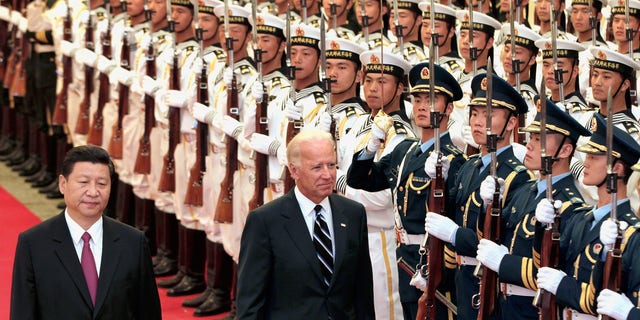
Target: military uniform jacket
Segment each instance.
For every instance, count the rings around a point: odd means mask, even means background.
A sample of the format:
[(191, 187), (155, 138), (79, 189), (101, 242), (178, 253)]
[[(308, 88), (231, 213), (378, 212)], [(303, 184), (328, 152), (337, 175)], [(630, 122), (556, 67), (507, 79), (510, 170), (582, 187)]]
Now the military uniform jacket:
[[(479, 168), (483, 165), (480, 157), (476, 155), (463, 164), (456, 179), (457, 190), (450, 195), (455, 204), (455, 221), (460, 227), (456, 233), (455, 244), (455, 249), (458, 255), (476, 257), (477, 248), (483, 225), (485, 211), (484, 203), (479, 194), (479, 189), (482, 182), (489, 174), (490, 170), (489, 166), (484, 167), (480, 173)], [(533, 178), (533, 174), (514, 156), (512, 147), (508, 147), (497, 155), (497, 166), (496, 175), (505, 180), (505, 188), (502, 193), (503, 199), (501, 205), (512, 202), (518, 192), (513, 192)], [(505, 213), (503, 210), (503, 218)]]
[[(556, 295), (556, 301), (561, 304), (583, 313), (595, 314), (596, 310), (595, 300), (601, 288), (602, 276), (598, 269), (604, 248), (599, 238), (599, 233), (602, 222), (610, 216), (608, 214), (591, 228), (594, 217), (592, 210), (584, 210), (584, 212), (577, 212), (561, 238), (561, 254), (564, 258), (564, 270), (568, 276), (564, 277), (560, 283)], [(618, 205), (617, 209), (618, 221), (626, 221), (628, 225), (633, 226), (639, 222), (630, 206), (630, 202), (626, 201)]]
[[(622, 247), (623, 251), (622, 262), (622, 273), (621, 290), (630, 300), (635, 306), (628, 315), (627, 319), (640, 319), (640, 268), (637, 267), (640, 266), (640, 235), (637, 231), (640, 227), (639, 222), (634, 225), (631, 225), (624, 231)], [(604, 263), (599, 263), (600, 267), (604, 265)]]
[[(537, 289), (536, 276), (537, 270), (540, 265), (540, 247), (538, 242), (542, 242), (542, 234), (547, 226), (536, 222), (535, 215), (536, 206), (542, 200), (546, 198), (546, 191), (537, 196), (537, 181), (530, 181), (527, 185), (523, 186), (518, 193), (514, 195), (512, 204), (507, 204), (502, 212), (506, 222), (505, 237), (503, 243), (509, 248), (509, 252), (500, 265), (499, 273), (500, 281), (513, 284), (533, 290)], [(553, 199), (561, 201), (560, 215), (561, 219), (559, 229), (562, 233), (573, 216), (575, 209), (582, 208), (585, 204), (576, 186), (573, 176), (569, 174), (553, 184)]]

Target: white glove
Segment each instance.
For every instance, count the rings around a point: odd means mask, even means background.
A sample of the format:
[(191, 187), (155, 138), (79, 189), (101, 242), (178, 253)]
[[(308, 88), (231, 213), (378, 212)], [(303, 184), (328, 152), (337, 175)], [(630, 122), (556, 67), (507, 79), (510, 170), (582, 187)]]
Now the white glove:
[(456, 223), (449, 218), (445, 216), (432, 212), (427, 212), (425, 220), (425, 230), (428, 234), (448, 243), (452, 243), (457, 230), (459, 227)]
[(82, 48), (82, 49), (77, 50), (75, 54), (75, 59), (80, 63), (90, 67), (95, 67), (98, 59), (98, 57), (95, 52), (90, 50), (86, 48)]
[(262, 83), (258, 82), (255, 82), (252, 87), (251, 93), (253, 98), (258, 102), (261, 103), (263, 98), (264, 90)]
[(198, 102), (195, 102), (193, 106), (193, 117), (197, 120), (203, 123), (210, 124), (215, 116), (215, 112), (214, 108), (209, 107)]
[(412, 277), (409, 284), (424, 292), (426, 289), (427, 282), (425, 278), (418, 272), (416, 272)]
[(371, 126), (371, 130), (372, 134), (367, 144), (366, 151), (371, 154), (376, 152), (380, 149), (381, 145), (381, 142), (385, 140), (386, 136), (386, 132), (376, 124), (375, 120)]
[(286, 147), (284, 144), (280, 144), (277, 149), (276, 152), (276, 156), (280, 165), (284, 166), (288, 166), (288, 161), (286, 153)]
[(284, 111), (285, 116), (291, 121), (298, 121), (302, 119), (302, 107), (299, 107), (295, 105), (291, 99), (287, 99), (286, 104)]
[(463, 125), (462, 130), (462, 136), (464, 141), (467, 145), (475, 148), (479, 148), (480, 146), (474, 141), (471, 128), (469, 125)]
[(163, 98), (166, 105), (176, 108), (183, 108), (187, 106), (189, 99), (189, 95), (181, 91), (175, 90), (167, 90), (164, 94)]
[(329, 132), (331, 129), (331, 125), (333, 121), (333, 120), (332, 116), (328, 113), (327, 112), (323, 112), (320, 117), (319, 122), (317, 128), (326, 132)]
[[(252, 149), (261, 154), (270, 155), (270, 151), (272, 150), (271, 145), (276, 142), (275, 138), (262, 134), (258, 133), (253, 133), (250, 138), (251, 142)], [(277, 152), (277, 146), (276, 149)]]
[(231, 68), (226, 68), (223, 74), (223, 80), (226, 86), (229, 87), (231, 86), (234, 74), (233, 75), (233, 70), (229, 69)]
[(221, 127), (222, 131), (227, 135), (235, 139), (239, 136), (243, 129), (243, 125), (237, 120), (227, 115), (225, 115), (222, 122)]
[(202, 59), (198, 58), (196, 58), (191, 67), (191, 69), (195, 74), (199, 76), (202, 72), (203, 64)]
[(481, 239), (478, 246), (477, 255), (477, 260), (481, 262), (485, 266), (493, 271), (498, 272), (502, 260), (507, 253), (508, 255), (508, 248), (503, 245), (499, 245), (489, 240), (485, 239)]
[(4, 6), (0, 6), (0, 20), (2, 20), (8, 22), (9, 22), (11, 18), (11, 14), (9, 9), (8, 8)]
[[(479, 192), (480, 196), (486, 205), (491, 205), (493, 201), (493, 195), (496, 190), (495, 180), (492, 176), (487, 176), (481, 184)], [(502, 199), (502, 193), (504, 189), (505, 182), (503, 178), (498, 178), (500, 197), (500, 202)]]
[(111, 72), (109, 76), (110, 78), (110, 82), (113, 83), (118, 82), (126, 86), (130, 86), (132, 81), (133, 81), (134, 73), (121, 67), (117, 67)]
[(555, 295), (557, 291), (559, 285), (561, 281), (567, 274), (559, 270), (548, 267), (543, 267), (538, 270), (537, 279), (538, 287), (547, 291)]
[(536, 207), (535, 214), (536, 220), (541, 223), (549, 224), (554, 222), (555, 212), (554, 208), (561, 208), (562, 204), (561, 200), (555, 200), (553, 204), (545, 198), (540, 200)]
[[(424, 169), (426, 173), (431, 179), (435, 179), (436, 175), (436, 166), (438, 158), (438, 153), (432, 152), (426, 160)], [(450, 167), (450, 160), (446, 156), (442, 156), (441, 158), (442, 170), (442, 174), (444, 179), (446, 180), (448, 176), (448, 171)]]
[(101, 54), (98, 58), (97, 65), (98, 70), (102, 73), (106, 74), (107, 75), (116, 67), (116, 63), (112, 60), (102, 55)]
[(142, 86), (145, 93), (146, 94), (151, 96), (155, 96), (156, 92), (160, 89), (160, 85), (157, 80), (155, 80), (149, 76), (146, 75), (143, 77)]
[(169, 66), (173, 66), (174, 50), (173, 48), (165, 48), (162, 52), (158, 57), (158, 61), (160, 64), (164, 63), (168, 65)]
[(145, 53), (149, 53), (147, 51), (150, 44), (152, 40), (150, 33), (145, 33), (145, 34), (142, 38), (138, 47), (143, 49)]
[(631, 302), (626, 295), (617, 293), (613, 291), (608, 289), (603, 289), (597, 298), (597, 314), (609, 316), (617, 320), (626, 320), (630, 312), (634, 307), (634, 306)]
[(75, 52), (78, 48), (77, 45), (71, 42), (64, 40), (62, 41), (61, 42), (61, 50), (62, 54), (69, 57), (73, 57), (75, 53)]
[(610, 218), (606, 219), (608, 220), (603, 221), (602, 225), (601, 225), (599, 234), (600, 240), (605, 247), (609, 250), (612, 248), (615, 243), (617, 237), (618, 231), (618, 227), (616, 223)]
[(16, 26), (18, 26), (22, 17), (22, 15), (19, 11), (13, 10), (11, 13), (11, 23)]
[(20, 32), (25, 33), (27, 32), (28, 28), (28, 21), (26, 18), (22, 17), (21, 17), (19, 21), (18, 28)]

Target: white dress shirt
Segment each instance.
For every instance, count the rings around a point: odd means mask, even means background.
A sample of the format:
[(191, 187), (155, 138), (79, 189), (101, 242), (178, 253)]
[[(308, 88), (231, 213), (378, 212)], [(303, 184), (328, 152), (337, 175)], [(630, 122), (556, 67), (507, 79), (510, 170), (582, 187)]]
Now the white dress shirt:
[(313, 231), (316, 217), (315, 206), (319, 204), (323, 207), (322, 213), (324, 217), (328, 227), (332, 244), (332, 250), (334, 254), (334, 260), (335, 258), (335, 245), (334, 234), (333, 221), (330, 202), (328, 197), (324, 198), (321, 202), (317, 204), (312, 201), (303, 195), (297, 186), (293, 189), (309, 232), (310, 237), (313, 241)]
[(84, 230), (80, 225), (73, 220), (65, 209), (65, 217), (78, 259), (81, 262), (82, 251), (84, 244), (82, 237), (85, 231), (91, 235), (90, 246), (94, 258), (98, 277), (100, 274), (102, 253), (103, 247), (103, 219), (102, 217), (91, 226), (88, 230)]

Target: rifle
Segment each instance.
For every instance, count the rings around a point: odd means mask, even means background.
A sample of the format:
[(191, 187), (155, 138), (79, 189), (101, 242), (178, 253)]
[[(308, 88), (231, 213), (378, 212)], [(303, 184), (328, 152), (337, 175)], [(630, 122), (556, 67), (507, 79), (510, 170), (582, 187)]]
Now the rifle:
[[(604, 266), (603, 279), (603, 289), (608, 289), (620, 293), (621, 289), (622, 273), (622, 251), (621, 247), (622, 239), (622, 234), (620, 230), (620, 224), (617, 218), (617, 183), (618, 177), (617, 173), (613, 171), (614, 161), (612, 153), (613, 145), (613, 124), (612, 97), (611, 88), (609, 88), (607, 102), (607, 117), (606, 121), (607, 127), (606, 135), (607, 157), (607, 191), (611, 196), (611, 210), (610, 214), (611, 218), (617, 225), (617, 235), (613, 247), (607, 253)], [(611, 316), (599, 315), (597, 319), (614, 320)]]
[[(558, 34), (556, 19), (557, 14), (554, 8), (552, 7), (550, 18), (551, 24), (551, 31), (552, 35), (551, 39), (552, 45), (552, 54), (554, 70), (554, 78), (559, 87), (560, 102), (562, 103), (562, 107), (566, 109), (565, 103), (564, 86), (563, 75), (564, 71), (558, 68), (557, 45), (556, 41)], [(541, 97), (545, 93), (540, 92)]]
[[(199, 206), (203, 206), (203, 182), (206, 171), (206, 159), (208, 148), (208, 125), (201, 122), (197, 122), (196, 127), (196, 159), (191, 169), (184, 202), (186, 205)], [(195, 37), (199, 44), (199, 58), (202, 62), (202, 67), (198, 81), (198, 92), (197, 101), (204, 105), (209, 105), (208, 96), (207, 69), (207, 65), (204, 60), (203, 55), (203, 31), (199, 24), (198, 15), (198, 3), (194, 2), (194, 13)]]
[[(474, 31), (473, 27), (474, 23), (474, 16), (473, 12), (474, 12), (472, 4), (470, 2), (469, 7), (469, 29), (468, 27), (469, 34), (468, 39), (469, 37), (469, 47), (470, 53), (469, 51), (470, 58), (472, 62), (473, 70), (472, 78), (476, 76), (477, 72), (477, 68), (478, 48), (475, 47), (473, 39), (474, 39), (473, 33)], [(476, 154), (480, 152), (478, 148), (468, 145), (466, 148), (465, 153), (469, 155)], [(431, 13), (433, 16), (434, 12)], [(431, 27), (434, 28), (434, 26)]]
[[(129, 87), (120, 83), (118, 86), (119, 99), (118, 104), (118, 117), (115, 125), (114, 125), (110, 143), (108, 146), (108, 151), (113, 159), (122, 159), (123, 149), (123, 142), (122, 121), (124, 117), (128, 112), (129, 106)], [(129, 64), (130, 54), (130, 50), (128, 38), (128, 30), (123, 33), (122, 43), (120, 67), (129, 70), (130, 62)], [(126, 13), (126, 2), (122, 1), (121, 5)]]
[[(134, 167), (134, 172), (142, 174), (150, 174), (151, 161), (150, 157), (151, 151), (151, 147), (150, 136), (152, 128), (155, 126), (155, 116), (154, 112), (155, 106), (155, 101), (154, 97), (145, 93), (144, 100), (145, 109), (144, 114), (144, 131), (140, 140), (140, 144)], [(152, 34), (150, 33), (151, 38), (147, 49), (146, 62), (146, 75), (152, 78), (156, 77), (155, 47)], [(145, 12), (147, 20), (151, 21), (151, 12), (148, 8)]]
[[(491, 156), (490, 170), (490, 174), (495, 181), (496, 188), (494, 192), (492, 204), (487, 206), (483, 226), (483, 238), (494, 242), (500, 245), (501, 233), (501, 217), (500, 190), (498, 180), (496, 173), (497, 167), (497, 142), (498, 138), (496, 134), (492, 132), (492, 75), (492, 61), (489, 57), (487, 69), (487, 119), (486, 123), (487, 137), (487, 149)], [(493, 315), (497, 301), (498, 289), (497, 273), (486, 267), (478, 264), (474, 272), (475, 277), (480, 278), (479, 293), (472, 297), (472, 303), (473, 307), (479, 310), (477, 319), (482, 320), (488, 319)]]
[[(332, 116), (331, 83), (334, 81), (327, 75), (326, 70), (326, 34), (326, 28), (325, 24), (324, 19), (321, 19), (320, 24), (320, 48), (321, 46), (320, 61), (321, 65), (320, 72), (320, 76), (323, 86), (323, 88), (326, 104), (325, 112), (331, 116)], [(335, 140), (339, 139), (339, 135), (336, 131), (336, 124), (332, 117), (332, 119), (329, 131), (333, 136)]]
[[(12, 49), (10, 54), (7, 60), (6, 68), (7, 70), (4, 75), (3, 80), (3, 87), (9, 90), (15, 76), (15, 72), (16, 70), (15, 66), (17, 62), (16, 56), (17, 46), (17, 33), (18, 27), (14, 25), (13, 26), (10, 20), (7, 24), (7, 27), (11, 26), (11, 38), (8, 45)], [(13, 0), (11, 7), (13, 9), (18, 7), (17, 0)]]
[[(233, 223), (233, 193), (234, 189), (233, 178), (234, 174), (237, 169), (237, 155), (238, 147), (236, 139), (225, 137), (227, 145), (225, 152), (226, 164), (224, 177), (221, 183), (221, 191), (218, 198), (214, 220), (221, 223)], [(234, 69), (234, 58), (233, 43), (234, 39), (229, 35), (229, 4), (230, 0), (224, 0), (225, 10), (224, 19), (225, 33), (225, 37), (228, 59), (228, 66), (231, 70), (233, 75), (231, 85), (227, 90), (227, 114), (237, 120), (239, 115), (238, 104), (238, 97), (237, 84)]]
[(589, 12), (589, 21), (590, 27), (592, 31), (592, 46), (597, 46), (596, 34), (597, 22), (595, 15), (593, 13), (593, 0), (589, 0), (588, 2)]
[[(510, 13), (510, 31), (511, 35), (510, 40), (512, 67), (512, 73), (514, 73), (516, 81), (516, 90), (519, 94), (521, 91), (521, 84), (520, 75), (521, 71), (520, 60), (516, 56), (516, 35), (514, 10), (517, 10), (518, 20), (520, 15), (520, 0), (509, 1)], [(526, 125), (525, 113), (518, 114), (518, 127), (513, 132), (515, 141), (522, 144), (526, 143), (526, 133), (522, 130)]]
[[(559, 253), (560, 251), (560, 231), (559, 233), (560, 218), (559, 209), (554, 206), (555, 212), (554, 222), (546, 226), (543, 234), (540, 267), (547, 267), (558, 268), (560, 259)], [(546, 114), (547, 106), (545, 97), (540, 95), (540, 136), (541, 168), (540, 173), (545, 176), (546, 184), (546, 197), (553, 205), (552, 174), (552, 166), (553, 160), (551, 156), (547, 154), (546, 145), (547, 136), (546, 131)], [(546, 290), (538, 288), (532, 304), (539, 309), (538, 315), (540, 320), (556, 320), (557, 316), (555, 296)], [(544, 92), (546, 88), (544, 81), (541, 84), (540, 92)]]
[[(15, 46), (19, 49), (16, 50), (16, 59), (17, 63), (15, 67), (16, 73), (11, 84), (10, 89), (10, 97), (24, 97), (26, 94), (26, 66), (28, 62), (30, 41), (27, 39), (26, 34), (22, 33), (20, 40), (20, 44)], [(24, 11), (25, 3), (21, 2), (20, 12)]]
[(363, 28), (363, 33), (365, 41), (366, 45), (367, 43), (367, 48), (370, 49), (369, 38), (369, 27), (368, 16), (366, 13), (364, 0), (360, 0), (361, 10), (361, 17)]
[[(289, 99), (295, 104), (296, 100), (295, 71), (298, 69), (292, 64), (291, 49), (291, 42), (290, 38), (291, 32), (291, 26), (290, 24), (291, 12), (289, 4), (287, 7), (286, 28), (287, 39), (286, 48), (287, 52), (286, 57), (286, 62), (288, 67), (290, 84), (291, 84), (291, 89), (289, 93)], [(295, 121), (289, 120), (286, 129), (286, 140), (287, 145), (295, 135), (299, 132), (303, 125), (302, 120)], [(292, 189), (295, 185), (295, 181), (285, 167), (282, 172), (284, 183), (284, 191), (285, 193)]]
[(336, 31), (337, 34), (337, 4), (332, 0), (330, 0), (329, 3), (330, 7), (330, 11), (332, 23), (332, 29)]
[(404, 56), (404, 47), (403, 30), (403, 26), (399, 24), (398, 9), (398, 1), (393, 1), (393, 5), (394, 21), (396, 37), (397, 37), (399, 51), (401, 56)]
[[(94, 114), (93, 121), (90, 127), (86, 143), (99, 146), (103, 144), (103, 125), (104, 127), (103, 111), (104, 107), (110, 98), (110, 87), (109, 78), (107, 74), (101, 72), (99, 75), (99, 88), (97, 108)], [(105, 1), (107, 20), (107, 28), (105, 33), (101, 35), (102, 55), (108, 59), (112, 59), (111, 36), (111, 23), (110, 4), (108, 0)]]
[[(253, 210), (264, 204), (264, 191), (268, 184), (267, 167), (267, 155), (256, 152), (251, 152), (255, 160), (255, 174), (254, 193), (249, 202), (249, 211)], [(255, 128), (255, 132), (262, 134), (267, 134), (268, 128), (268, 122), (267, 111), (269, 99), (266, 90), (263, 90), (263, 95), (261, 101), (256, 101)], [(263, 77), (262, 58), (263, 50), (258, 47), (257, 38), (257, 29), (253, 27), (254, 37), (253, 35), (254, 47), (254, 59), (256, 63), (260, 83), (264, 83)], [(257, 17), (257, 2), (253, 0), (252, 13), (253, 21), (256, 21)]]
[[(91, 96), (94, 88), (94, 68), (84, 64), (84, 80), (85, 78), (84, 96), (79, 107), (80, 112), (76, 122), (75, 133), (83, 135), (89, 133), (89, 122), (90, 114)], [(91, 11), (91, 0), (88, 0), (88, 8), (89, 12), (85, 34), (85, 44), (87, 49), (93, 51), (94, 49), (94, 40), (93, 21)]]
[[(56, 99), (52, 120), (52, 124), (63, 125), (67, 123), (67, 113), (68, 93), (68, 89), (73, 77), (72, 72), (72, 62), (70, 57), (63, 55), (62, 59), (63, 69), (63, 79), (62, 88)], [(67, 14), (64, 18), (63, 25), (63, 40), (68, 41), (72, 41), (72, 23), (71, 8), (66, 0)], [(9, 69), (9, 73), (13, 70)]]
[[(168, 142), (169, 145), (167, 153), (164, 157), (164, 160), (162, 172), (159, 183), (158, 190), (162, 192), (175, 192), (175, 167), (176, 167), (174, 155), (175, 149), (179, 142), (180, 134), (180, 110), (173, 107), (169, 107), (168, 116), (169, 125)], [(168, 0), (167, 7), (167, 13), (169, 28), (169, 32), (174, 34), (173, 43), (174, 52), (173, 53), (169, 87), (172, 90), (180, 90), (180, 70), (178, 54), (176, 50), (175, 25), (175, 21), (171, 19), (171, 2)]]
[[(422, 257), (426, 252), (427, 256), (426, 271), (423, 275), (426, 280), (426, 289), (421, 299), (424, 303), (418, 303), (418, 315), (415, 320), (436, 319), (436, 296), (437, 288), (442, 281), (442, 277), (444, 250), (444, 243), (438, 238), (425, 235), (425, 237), (419, 251), (422, 261)], [(435, 168), (436, 175), (431, 184), (431, 192), (429, 198), (429, 210), (444, 216), (446, 215), (445, 200), (445, 182), (442, 171), (442, 158), (440, 136), (439, 129), (442, 116), (440, 112), (435, 110), (434, 101), (435, 101), (434, 68), (433, 58), (435, 57), (434, 42), (431, 40), (430, 49), (430, 59), (429, 68), (431, 78), (430, 81), (430, 99), (431, 125), (433, 129), (435, 138), (434, 149), (438, 157)], [(425, 253), (425, 244), (428, 238), (427, 248)]]

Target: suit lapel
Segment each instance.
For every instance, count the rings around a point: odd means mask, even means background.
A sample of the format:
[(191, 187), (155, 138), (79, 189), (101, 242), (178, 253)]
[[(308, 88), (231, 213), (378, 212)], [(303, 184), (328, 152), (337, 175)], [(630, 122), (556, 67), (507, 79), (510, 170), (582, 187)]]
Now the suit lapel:
[(119, 242), (119, 235), (114, 228), (115, 222), (104, 216), (103, 221), (103, 248), (100, 272), (96, 297), (96, 302), (94, 316), (98, 315), (101, 308), (104, 302), (117, 267), (121, 256), (121, 248)]
[(86, 281), (85, 282), (83, 271), (74, 246), (64, 214), (60, 214), (52, 219), (56, 219), (53, 230), (52, 239), (54, 243), (55, 253), (64, 267), (89, 308), (93, 308), (93, 306)]
[[(339, 271), (342, 265), (346, 251), (347, 239), (348, 221), (346, 217), (343, 212), (343, 208), (341, 206), (335, 205), (335, 200), (333, 196), (330, 196), (331, 207), (333, 220), (334, 240), (335, 244), (334, 265), (334, 275)], [(331, 285), (336, 277), (333, 275)]]
[(319, 263), (314, 246), (297, 200), (295, 197), (293, 190), (283, 196), (288, 198), (288, 201), (284, 201), (283, 204), (284, 208), (282, 214), (288, 221), (285, 222), (285, 227), (292, 241), (299, 251), (301, 255), (305, 258), (320, 281), (322, 281), (322, 275)]

